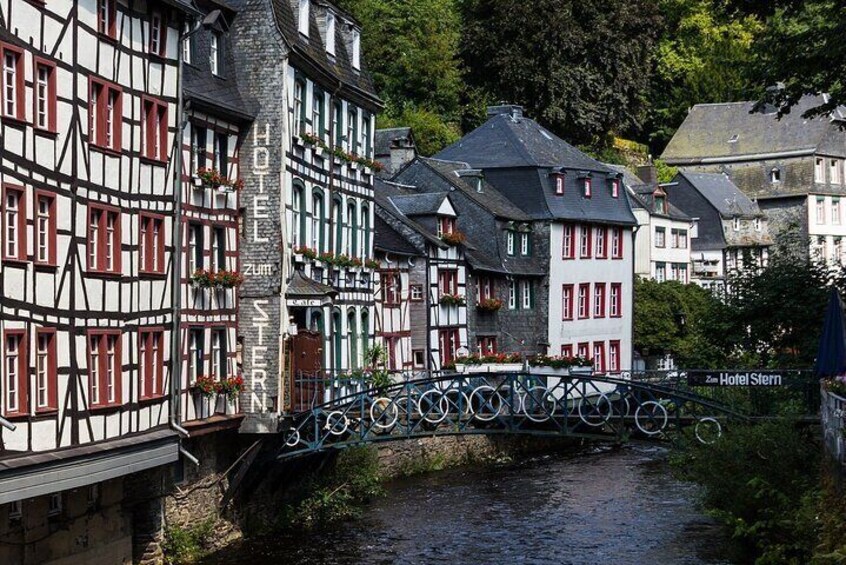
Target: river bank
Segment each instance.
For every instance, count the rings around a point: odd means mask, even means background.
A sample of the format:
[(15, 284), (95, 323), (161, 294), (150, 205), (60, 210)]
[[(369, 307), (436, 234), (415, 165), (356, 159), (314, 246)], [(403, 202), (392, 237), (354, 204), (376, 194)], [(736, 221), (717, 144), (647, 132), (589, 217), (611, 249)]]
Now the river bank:
[(203, 561), (205, 565), (278, 563), (320, 565), (410, 563), (619, 563), (706, 564), (727, 563), (724, 534), (714, 521), (702, 515), (696, 508), (697, 488), (672, 477), (666, 462), (666, 451), (660, 448), (628, 446), (618, 449), (603, 447), (533, 457), (505, 464), (473, 465), (391, 481), (384, 485), (385, 494), (364, 507), (360, 518), (336, 525), (329, 530), (293, 531), (236, 543)]

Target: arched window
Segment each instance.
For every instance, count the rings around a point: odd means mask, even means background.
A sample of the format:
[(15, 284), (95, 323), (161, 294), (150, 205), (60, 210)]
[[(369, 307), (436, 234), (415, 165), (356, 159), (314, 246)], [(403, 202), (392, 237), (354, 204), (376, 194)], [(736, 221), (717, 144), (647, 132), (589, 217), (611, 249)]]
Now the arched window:
[(347, 336), (349, 351), (349, 368), (352, 369), (357, 368), (359, 364), (358, 357), (358, 333), (357, 328), (356, 313), (354, 309), (349, 309), (347, 313)]
[(303, 246), (305, 239), (305, 212), (303, 207), (305, 187), (301, 181), (295, 180), (293, 184), (292, 199), (291, 243), (295, 247)]
[(335, 231), (334, 253), (339, 254), (343, 248), (343, 213), (341, 198), (337, 197), (333, 199)]
[(323, 193), (314, 189), (312, 197), (311, 240), (311, 247), (319, 252), (324, 251), (324, 231), (323, 229), (325, 217), (323, 202)]
[(333, 369), (338, 373), (342, 367), (342, 351), (343, 339), (341, 321), (341, 311), (337, 309), (333, 311), (332, 318), (333, 355)]
[(322, 335), (324, 334), (324, 328), (322, 312), (319, 310), (314, 310), (311, 314), (311, 318), (309, 327), (310, 331), (316, 332)]
[(358, 224), (356, 212), (356, 205), (354, 201), (350, 201), (347, 206), (347, 239), (346, 254), (353, 258), (356, 253), (358, 245)]
[(362, 230), (362, 249), (360, 255), (360, 257), (364, 259), (369, 258), (370, 248), (370, 232), (369, 211), (369, 207), (365, 206), (362, 206), (361, 211), (361, 223), (360, 223)]

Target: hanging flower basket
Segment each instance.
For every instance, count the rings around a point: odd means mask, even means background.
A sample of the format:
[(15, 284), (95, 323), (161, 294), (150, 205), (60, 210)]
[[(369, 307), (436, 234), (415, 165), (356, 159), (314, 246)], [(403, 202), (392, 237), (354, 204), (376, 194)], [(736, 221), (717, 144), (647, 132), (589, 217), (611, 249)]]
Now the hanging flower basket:
[(439, 301), (441, 305), (448, 306), (464, 306), (466, 303), (465, 296), (458, 294), (452, 294), (446, 293), (442, 294)]
[(492, 298), (481, 300), (477, 305), (477, 310), (481, 312), (495, 312), (501, 309), (503, 305), (502, 299)]
[(443, 233), (441, 236), (441, 240), (445, 243), (451, 246), (456, 246), (462, 244), (466, 241), (466, 236), (462, 232), (458, 231)]

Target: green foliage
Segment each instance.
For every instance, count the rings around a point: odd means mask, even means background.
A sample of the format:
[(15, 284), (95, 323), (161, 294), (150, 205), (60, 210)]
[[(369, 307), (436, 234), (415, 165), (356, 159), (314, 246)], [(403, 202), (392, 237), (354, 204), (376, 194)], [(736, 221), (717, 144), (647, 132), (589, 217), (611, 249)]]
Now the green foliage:
[(663, 160), (657, 159), (654, 162), (656, 169), (658, 181), (661, 183), (667, 183), (672, 181), (678, 173), (678, 168), (667, 164)]
[(713, 445), (703, 446), (692, 438), (681, 444), (673, 459), (674, 470), (683, 478), (697, 482), (703, 486), (702, 502), (712, 515), (720, 519), (748, 553), (741, 561), (762, 564), (789, 563), (800, 564), (809, 562), (817, 532), (815, 513), (818, 505), (817, 483), (819, 464), (819, 447), (808, 431), (802, 431), (791, 422), (772, 421), (754, 425), (734, 427)]
[(431, 156), (459, 139), (460, 133), (456, 124), (445, 121), (442, 116), (429, 110), (416, 108), (408, 104), (396, 115), (387, 113), (378, 117), (378, 127), (383, 128), (411, 126), (418, 152), (424, 156)]
[(162, 546), (166, 561), (169, 565), (179, 565), (194, 562), (207, 555), (210, 549), (216, 520), (212, 517), (192, 527), (186, 528), (175, 526), (165, 528)]
[(655, 2), (643, 0), (542, 0), (531, 2), (520, 0), (465, 0), (461, 3), (466, 27), (462, 41), (462, 54), (470, 84), (489, 92), (497, 99), (524, 105), (531, 116), (574, 143), (597, 145), (611, 132), (622, 132), (639, 128), (645, 113), (650, 71), (660, 20)]

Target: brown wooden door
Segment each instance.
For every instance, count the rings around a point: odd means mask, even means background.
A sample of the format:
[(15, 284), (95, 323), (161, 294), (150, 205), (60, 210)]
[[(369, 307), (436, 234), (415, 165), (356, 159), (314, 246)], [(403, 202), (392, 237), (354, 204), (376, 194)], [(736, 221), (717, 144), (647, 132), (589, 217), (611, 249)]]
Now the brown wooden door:
[(291, 408), (292, 412), (299, 412), (307, 410), (322, 403), (323, 392), (322, 373), (323, 339), (320, 333), (301, 330), (291, 340)]

